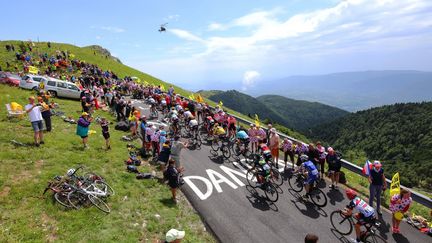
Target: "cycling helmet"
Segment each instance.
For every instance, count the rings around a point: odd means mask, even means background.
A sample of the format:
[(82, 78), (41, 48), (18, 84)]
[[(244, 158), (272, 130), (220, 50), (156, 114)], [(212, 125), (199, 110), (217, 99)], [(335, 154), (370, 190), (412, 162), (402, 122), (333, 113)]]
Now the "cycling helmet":
[(164, 130), (160, 132), (161, 137), (162, 136), (166, 136), (166, 130), (165, 132)]
[(67, 171), (67, 175), (69, 176), (71, 176), (75, 173), (75, 169), (70, 169)]
[(303, 162), (305, 162), (309, 160), (309, 157), (306, 155), (304, 154), (300, 156), (300, 160)]
[(139, 118), (142, 120), (146, 120), (146, 116), (144, 115), (143, 115)]
[(347, 197), (349, 200), (353, 200), (357, 195), (357, 192), (355, 190), (351, 189), (347, 189), (346, 192)]

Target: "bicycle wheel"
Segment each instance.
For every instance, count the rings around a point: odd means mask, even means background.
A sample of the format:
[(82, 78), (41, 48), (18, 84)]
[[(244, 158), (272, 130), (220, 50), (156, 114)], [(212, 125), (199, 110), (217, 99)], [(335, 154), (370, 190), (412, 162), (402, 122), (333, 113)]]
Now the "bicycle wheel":
[(277, 185), (280, 186), (283, 184), (283, 178), (279, 171), (277, 170), (279, 169), (273, 168), (271, 170), (271, 175), (270, 180)]
[(86, 194), (80, 190), (72, 190), (72, 191), (68, 193), (67, 198), (69, 203), (72, 207), (76, 209), (80, 209), (82, 206), (86, 204), (88, 198)]
[(267, 182), (264, 191), (266, 196), (268, 200), (272, 202), (276, 202), (278, 199), (278, 192), (275, 186), (271, 182)]
[(72, 207), (69, 202), (67, 196), (67, 194), (63, 192), (56, 192), (54, 195), (55, 200), (61, 205), (67, 208), (71, 208)]
[(238, 157), (239, 156), (241, 155), (241, 146), (237, 143), (235, 143), (232, 147), (232, 151), (234, 155)]
[(220, 141), (219, 143), (218, 139), (213, 139), (211, 143), (211, 147), (214, 152), (215, 150), (215, 152), (219, 150), (220, 145)]
[(314, 204), (319, 207), (325, 207), (327, 203), (327, 198), (323, 191), (321, 189), (317, 188), (313, 188), (310, 193), (309, 196)]
[(109, 185), (105, 182), (100, 180), (96, 180), (93, 184), (93, 186), (101, 192), (102, 192), (106, 195), (103, 197), (106, 197), (113, 196), (115, 193), (111, 186)]
[(300, 174), (294, 174), (294, 175), (290, 177), (288, 181), (291, 188), (296, 192), (301, 192), (303, 190), (304, 186), (304, 179), (302, 175)]
[(231, 155), (231, 153), (229, 147), (226, 145), (222, 145), (221, 149), (223, 157), (226, 159), (229, 159)]
[(367, 243), (387, 243), (387, 241), (383, 238), (380, 236), (373, 233), (370, 233), (365, 237), (364, 242)]
[(257, 182), (256, 177), (256, 172), (255, 168), (251, 168), (247, 171), (246, 176), (247, 180), (250, 187), (254, 188), (258, 187), (256, 185)]
[(93, 205), (94, 205), (100, 210), (106, 213), (110, 213), (110, 209), (109, 207), (103, 200), (96, 196), (91, 194), (88, 194), (88, 198)]
[(333, 211), (330, 216), (330, 220), (333, 227), (337, 232), (343, 235), (350, 235), (353, 229), (353, 225), (351, 219), (351, 217), (343, 215), (340, 209), (335, 211)]

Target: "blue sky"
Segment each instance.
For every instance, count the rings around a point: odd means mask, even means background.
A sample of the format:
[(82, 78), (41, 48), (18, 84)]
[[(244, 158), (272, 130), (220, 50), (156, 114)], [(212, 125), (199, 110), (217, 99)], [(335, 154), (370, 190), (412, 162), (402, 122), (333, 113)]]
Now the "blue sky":
[[(215, 88), (222, 89), (236, 88), (244, 91), (259, 82), (295, 75), (309, 75), (348, 71), (402, 69), (432, 71), (431, 59), (432, 53), (432, 1), (428, 0), (282, 0), (194, 1), (190, 0), (134, 1), (86, 1), (80, 0), (50, 1), (17, 1), (2, 2), (3, 11), (0, 20), (0, 36), (2, 40), (17, 39), (62, 42), (82, 46), (97, 44), (108, 49), (126, 64), (165, 80), (192, 90)], [(168, 22), (165, 34), (157, 32), (159, 25)]]

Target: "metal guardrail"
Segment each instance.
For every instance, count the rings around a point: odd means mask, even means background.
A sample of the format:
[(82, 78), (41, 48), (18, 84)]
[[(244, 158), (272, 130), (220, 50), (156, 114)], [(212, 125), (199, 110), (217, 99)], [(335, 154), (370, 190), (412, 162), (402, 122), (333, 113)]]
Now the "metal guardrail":
[[(403, 188), (407, 189), (411, 191), (411, 196), (414, 201), (421, 204), (426, 207), (427, 207), (432, 210), (432, 198), (430, 198), (420, 193), (416, 192), (409, 188), (401, 185), (401, 188)], [(350, 162), (343, 159), (342, 160), (342, 166), (347, 169), (357, 174), (358, 175), (365, 177), (362, 172), (362, 167), (356, 165)], [(276, 133), (282, 138), (287, 138), (295, 142), (297, 142), (304, 143), (304, 142), (279, 132)], [(249, 124), (254, 122), (232, 114), (229, 114), (234, 117), (239, 121)], [(391, 179), (386, 179), (387, 183), (391, 183)], [(183, 98), (187, 100), (189, 100), (188, 98), (181, 96)], [(214, 106), (210, 108), (214, 109)], [(263, 129), (267, 130), (267, 127)]]

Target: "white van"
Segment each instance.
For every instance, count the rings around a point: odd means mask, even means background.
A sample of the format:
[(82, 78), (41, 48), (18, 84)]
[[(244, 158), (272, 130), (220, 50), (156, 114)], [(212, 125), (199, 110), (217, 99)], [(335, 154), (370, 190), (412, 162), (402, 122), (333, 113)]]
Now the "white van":
[(73, 83), (49, 77), (44, 83), (44, 90), (49, 93), (52, 97), (59, 97), (75, 99), (79, 99), (80, 97), (81, 90)]

